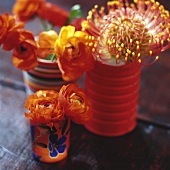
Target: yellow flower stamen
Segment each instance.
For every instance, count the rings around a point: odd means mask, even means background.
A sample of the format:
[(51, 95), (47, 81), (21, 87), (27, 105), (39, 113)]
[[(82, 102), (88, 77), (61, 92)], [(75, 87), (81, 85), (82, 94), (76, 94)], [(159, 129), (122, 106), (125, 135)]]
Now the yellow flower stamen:
[(151, 56), (153, 53), (153, 51), (150, 50), (149, 53)]
[(102, 50), (99, 50), (99, 54), (103, 53), (102, 52)]

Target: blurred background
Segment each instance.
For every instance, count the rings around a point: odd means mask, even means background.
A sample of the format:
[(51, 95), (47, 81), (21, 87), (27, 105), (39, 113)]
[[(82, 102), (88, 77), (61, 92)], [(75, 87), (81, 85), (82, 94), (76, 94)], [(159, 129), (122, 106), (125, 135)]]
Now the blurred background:
[[(82, 11), (83, 9), (84, 14), (87, 14), (87, 11), (91, 9), (95, 4), (101, 5), (105, 5), (107, 2), (107, 0), (94, 0), (96, 1), (92, 0), (91, 1), (83, 0), (46, 0), (47, 2), (51, 2), (56, 4), (65, 9), (68, 10), (74, 5), (76, 4), (80, 4), (82, 7)], [(11, 11), (13, 5), (15, 1), (16, 0), (0, 0), (0, 13), (2, 13), (6, 11)]]
[[(50, 2), (54, 4), (56, 4), (60, 7), (68, 11), (70, 11), (71, 7), (72, 7), (77, 4), (79, 4), (81, 7), (83, 13), (85, 18), (87, 15), (89, 10), (91, 10), (94, 6), (94, 5), (98, 4), (99, 6), (99, 7), (103, 5), (106, 6), (107, 2), (107, 0), (96, 0), (88, 1), (88, 2), (85, 0), (46, 0), (46, 2)], [(38, 34), (42, 29), (39, 19), (35, 18), (34, 19), (30, 21), (32, 22), (28, 22), (25, 24), (25, 28), (31, 30), (35, 35), (39, 35)], [(10, 15), (12, 12), (12, 8), (15, 2), (15, 0), (0, 0), (0, 13), (8, 12)], [(37, 27), (36, 28), (34, 31), (33, 27)]]

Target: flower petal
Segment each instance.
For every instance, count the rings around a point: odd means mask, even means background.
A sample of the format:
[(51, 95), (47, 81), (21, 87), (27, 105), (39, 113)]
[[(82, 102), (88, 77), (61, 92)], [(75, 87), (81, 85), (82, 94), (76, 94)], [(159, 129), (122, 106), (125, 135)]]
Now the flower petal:
[(50, 142), (54, 144), (55, 143), (57, 142), (58, 136), (57, 134), (53, 134), (55, 135), (50, 135), (49, 138)]
[(63, 46), (64, 45), (67, 43), (67, 39), (73, 36), (75, 31), (75, 27), (73, 26), (66, 26), (68, 27), (64, 26), (61, 28), (61, 30), (59, 36), (60, 42)]
[(57, 150), (59, 153), (63, 153), (65, 151), (66, 145), (62, 145), (57, 147)]
[(66, 140), (66, 136), (62, 136), (57, 142), (57, 145), (59, 145), (63, 144)]
[(52, 157), (56, 157), (58, 154), (56, 150), (53, 150), (53, 152), (50, 152), (50, 156)]

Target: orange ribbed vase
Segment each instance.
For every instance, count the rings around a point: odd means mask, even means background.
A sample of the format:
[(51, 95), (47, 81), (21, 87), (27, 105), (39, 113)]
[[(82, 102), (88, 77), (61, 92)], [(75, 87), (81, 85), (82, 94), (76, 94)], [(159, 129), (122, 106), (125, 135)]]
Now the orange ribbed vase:
[(87, 95), (92, 103), (94, 111), (93, 117), (85, 126), (88, 130), (96, 134), (103, 136), (120, 136), (128, 133), (132, 131), (136, 127), (137, 119), (137, 110), (140, 81), (141, 64), (137, 63), (131, 63), (119, 66), (113, 66), (101, 63), (97, 61), (93, 70), (87, 72), (85, 80), (85, 91)]

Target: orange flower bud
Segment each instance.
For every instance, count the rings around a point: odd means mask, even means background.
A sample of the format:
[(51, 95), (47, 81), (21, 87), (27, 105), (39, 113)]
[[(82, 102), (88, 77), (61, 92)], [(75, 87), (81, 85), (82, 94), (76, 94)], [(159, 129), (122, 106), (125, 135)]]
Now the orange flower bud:
[(31, 19), (36, 13), (37, 15), (37, 12), (40, 7), (45, 1), (46, 0), (16, 0), (16, 2), (13, 7), (12, 12), (15, 15), (19, 18), (19, 20), (23, 21), (27, 21)]
[(66, 22), (68, 18), (69, 14), (67, 11), (54, 4), (47, 2), (45, 3), (43, 3), (39, 9), (38, 12), (38, 16), (45, 20), (49, 21), (51, 23), (55, 26), (60, 26), (60, 27), (64, 25), (65, 25)]

